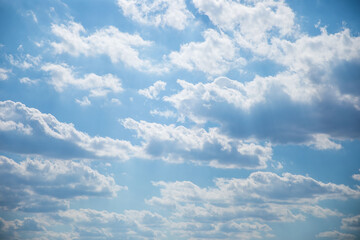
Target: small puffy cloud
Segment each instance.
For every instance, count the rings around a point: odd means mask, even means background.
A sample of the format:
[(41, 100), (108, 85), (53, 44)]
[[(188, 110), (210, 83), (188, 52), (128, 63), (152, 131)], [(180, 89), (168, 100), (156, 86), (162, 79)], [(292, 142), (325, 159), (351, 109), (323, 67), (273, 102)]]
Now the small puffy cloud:
[(112, 177), (103, 175), (81, 162), (54, 160), (27, 159), (18, 163), (13, 160), (0, 155), (0, 193), (0, 207), (5, 210), (18, 210), (28, 212), (43, 212), (54, 211), (68, 208), (68, 199), (85, 198), (97, 196), (102, 197), (115, 197), (118, 191), (124, 188), (116, 184)]
[(179, 30), (183, 30), (191, 19), (193, 18), (193, 15), (187, 10), (185, 0), (157, 0), (153, 1), (147, 0), (133, 0), (129, 1), (125, 0), (118, 0), (117, 3), (122, 10), (125, 16), (130, 17), (135, 21), (144, 24), (148, 25), (161, 26), (167, 26), (172, 27)]
[(7, 80), (8, 78), (8, 73), (12, 72), (11, 71), (7, 69), (1, 68), (0, 69), (0, 80)]
[(38, 66), (41, 61), (41, 56), (34, 57), (29, 54), (27, 54), (24, 56), (17, 56), (15, 57), (11, 54), (7, 56), (10, 63), (12, 65), (18, 68), (25, 70), (31, 68), (35, 66)]
[(134, 35), (127, 33), (120, 32), (118, 29), (112, 26), (100, 29), (92, 34), (84, 35), (86, 32), (84, 28), (81, 24), (74, 22), (70, 22), (66, 25), (60, 25), (52, 24), (52, 30), (53, 34), (60, 38), (61, 42), (52, 42), (51, 44), (55, 50), (56, 53), (67, 53), (74, 56), (84, 55), (85, 56), (92, 56), (105, 54), (108, 55), (113, 63), (121, 62), (140, 71), (159, 72), (164, 71), (165, 68), (153, 66), (149, 60), (144, 60), (139, 57), (139, 51), (135, 48), (151, 46), (152, 42), (144, 40), (138, 35)]
[(138, 138), (144, 139), (143, 146), (146, 153), (153, 157), (163, 159), (164, 161), (173, 162), (194, 161), (194, 162), (220, 168), (244, 168), (253, 169), (266, 167), (266, 162), (271, 159), (272, 151), (271, 146), (262, 146), (253, 142), (240, 141), (226, 136), (219, 133), (218, 129), (212, 128), (207, 131), (201, 128), (187, 128), (183, 126), (165, 125), (143, 121), (136, 121), (130, 118), (121, 120), (124, 127), (136, 131)]
[(192, 42), (182, 45), (178, 52), (175, 51), (170, 53), (168, 57), (173, 64), (178, 67), (186, 69), (190, 71), (197, 70), (201, 71), (210, 75), (220, 75), (225, 73), (229, 70), (231, 65), (234, 65), (236, 61), (242, 64), (245, 60), (239, 57), (237, 57), (235, 61), (236, 53), (236, 49), (231, 39), (227, 35), (223, 33), (219, 33), (212, 29), (208, 29), (203, 33), (204, 41), (202, 42)]
[(138, 92), (139, 94), (144, 96), (150, 99), (157, 99), (158, 96), (161, 91), (165, 90), (166, 84), (166, 83), (162, 81), (158, 81), (153, 84), (153, 85), (149, 87), (144, 89), (140, 89)]
[[(352, 177), (354, 180), (360, 181), (360, 174), (353, 174)], [(360, 172), (360, 169), (359, 170)]]
[(19, 79), (20, 83), (31, 85), (35, 84), (39, 81), (38, 80), (34, 80), (29, 78), (30, 77), (24, 77)]
[(356, 231), (360, 231), (360, 215), (356, 215), (356, 216), (345, 218), (342, 219), (342, 224), (341, 228), (344, 229), (352, 230)]
[(52, 114), (45, 114), (36, 109), (26, 107), (23, 103), (8, 101), (0, 102), (0, 140), (2, 143), (0, 149), (5, 151), (26, 154), (33, 154), (64, 159), (87, 158), (117, 159), (122, 161), (127, 160), (131, 157), (135, 156), (142, 156), (142, 148), (134, 145), (127, 141), (98, 136), (92, 137), (85, 133), (77, 130), (72, 124), (59, 122)]
[(120, 80), (115, 76), (111, 74), (108, 74), (101, 76), (92, 73), (84, 75), (83, 78), (77, 78), (74, 73), (72, 68), (64, 64), (58, 65), (49, 63), (42, 66), (41, 69), (46, 72), (49, 72), (51, 76), (51, 80), (50, 84), (54, 86), (55, 90), (61, 92), (67, 87), (72, 86), (82, 90), (87, 90), (90, 92), (90, 96), (106, 96), (110, 92), (118, 93), (123, 91)]
[(327, 238), (335, 240), (355, 240), (356, 238), (356, 236), (352, 234), (343, 233), (336, 231), (329, 231), (325, 232), (322, 232), (316, 235), (317, 238)]

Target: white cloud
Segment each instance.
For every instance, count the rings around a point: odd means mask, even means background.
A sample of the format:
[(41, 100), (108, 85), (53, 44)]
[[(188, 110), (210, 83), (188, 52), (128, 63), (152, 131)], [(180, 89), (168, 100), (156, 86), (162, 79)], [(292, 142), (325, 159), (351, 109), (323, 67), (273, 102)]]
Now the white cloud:
[(329, 231), (325, 232), (322, 232), (316, 235), (317, 238), (330, 238), (336, 240), (355, 240), (356, 238), (356, 236), (352, 234), (343, 233), (336, 231)]
[(11, 65), (12, 65), (18, 68), (25, 70), (39, 65), (41, 61), (41, 56), (34, 57), (29, 54), (26, 54), (24, 57), (23, 55), (15, 57), (13, 55), (9, 54), (7, 57)]
[(97, 96), (106, 96), (110, 92), (118, 93), (123, 91), (120, 80), (115, 76), (111, 74), (107, 74), (102, 76), (97, 75), (93, 73), (83, 75), (83, 78), (77, 78), (74, 73), (72, 68), (64, 64), (60, 65), (48, 63), (41, 67), (42, 70), (50, 73), (51, 77), (51, 81), (50, 83), (54, 86), (55, 90), (60, 92), (64, 90), (67, 86), (72, 86), (82, 90), (87, 90), (90, 92), (90, 96), (96, 97)]
[[(360, 181), (360, 174), (353, 174), (352, 177), (354, 180)], [(360, 172), (360, 169), (359, 170)]]
[(192, 42), (182, 45), (178, 52), (171, 52), (168, 56), (170, 60), (174, 65), (191, 71), (195, 70), (199, 70), (208, 74), (213, 75), (220, 75), (225, 73), (229, 70), (231, 65), (235, 65), (235, 62), (244, 63), (245, 60), (240, 57), (236, 56), (236, 49), (231, 39), (227, 35), (223, 33), (219, 33), (212, 29), (208, 29), (203, 33), (204, 41), (202, 42)]
[(11, 72), (10, 70), (2, 68), (0, 68), (0, 80), (7, 80), (8, 78), (8, 73)]
[(104, 54), (109, 56), (112, 62), (116, 63), (120, 61), (124, 63), (128, 66), (132, 67), (140, 71), (159, 72), (164, 71), (165, 69), (157, 66), (153, 66), (149, 60), (144, 60), (139, 57), (139, 51), (134, 48), (146, 47), (152, 44), (150, 41), (143, 40), (139, 35), (134, 35), (127, 33), (120, 32), (118, 29), (112, 26), (98, 30), (94, 33), (86, 36), (82, 34), (86, 32), (84, 28), (81, 24), (74, 22), (69, 22), (68, 25), (52, 25), (52, 30), (53, 34), (61, 38), (62, 42), (52, 42), (51, 44), (54, 48), (56, 53), (67, 53), (74, 56), (84, 55), (85, 56), (92, 56)]
[(337, 89), (342, 87), (332, 82), (327, 85), (314, 83), (306, 76), (288, 71), (286, 71), (275, 76), (263, 77), (257, 76), (252, 80), (244, 83), (223, 77), (218, 78), (210, 82), (193, 84), (182, 80), (177, 81), (183, 89), (176, 94), (163, 98), (177, 109), (179, 114), (197, 123), (216, 122), (221, 126), (222, 131), (238, 138), (244, 139), (254, 137), (259, 140), (265, 140), (274, 143), (290, 143), (311, 145), (319, 149), (341, 149), (340, 145), (334, 141), (358, 138), (360, 134), (360, 130), (357, 123), (360, 119), (360, 112), (356, 104), (347, 100)]
[(167, 220), (158, 214), (147, 211), (127, 210), (122, 214), (114, 212), (103, 211), (99, 211), (91, 209), (86, 209), (72, 210), (60, 211), (56, 214), (54, 214), (54, 218), (59, 226), (63, 224), (65, 225), (77, 226), (72, 229), (81, 239), (87, 239), (91, 237), (111, 239), (158, 239), (163, 234), (158, 230), (166, 224)]
[(158, 96), (161, 91), (165, 90), (166, 84), (166, 83), (162, 81), (158, 81), (153, 84), (153, 85), (149, 87), (144, 89), (140, 89), (138, 92), (139, 94), (144, 96), (150, 99), (157, 99)]
[(91, 103), (89, 99), (88, 100), (88, 96), (87, 98), (86, 96), (81, 99), (83, 100), (75, 99), (76, 103), (77, 103), (81, 106), (87, 106), (91, 105)]
[(344, 229), (352, 230), (356, 231), (360, 231), (360, 215), (356, 215), (356, 216), (345, 218), (342, 219), (342, 224), (341, 228)]
[(296, 27), (294, 24), (294, 19), (295, 15), (291, 9), (287, 5), (284, 1), (265, 0), (257, 1), (242, 1), (242, 2), (230, 0), (193, 0), (195, 7), (199, 9), (200, 12), (206, 14), (214, 24), (223, 30), (233, 32), (238, 43), (242, 47), (247, 48), (251, 48), (255, 47), (263, 50), (268, 48), (268, 39), (277, 33), (277, 35), (282, 36), (291, 35)]
[[(0, 145), (0, 149), (11, 152), (41, 155), (45, 156), (65, 159), (84, 158), (92, 158), (115, 159), (123, 161), (127, 160), (131, 157), (138, 156), (142, 156), (142, 148), (138, 146), (134, 146), (128, 141), (96, 136), (92, 137), (83, 132), (76, 130), (73, 124), (59, 122), (52, 114), (45, 114), (36, 109), (26, 107), (23, 103), (8, 101), (0, 102), (0, 121), (4, 122), (2, 126), (0, 138), (3, 143)], [(27, 133), (28, 134), (18, 134), (19, 131)]]
[(43, 212), (54, 211), (67, 208), (69, 199), (85, 198), (97, 196), (100, 197), (115, 197), (118, 191), (124, 188), (116, 184), (112, 177), (103, 175), (81, 162), (57, 160), (53, 160), (27, 159), (18, 163), (13, 160), (0, 155), (0, 183), (0, 207), (5, 210), (18, 210), (26, 212)]
[(151, 115), (156, 116), (156, 115), (161, 117), (170, 118), (175, 118), (177, 116), (176, 113), (172, 112), (174, 111), (167, 110), (163, 111), (160, 111), (156, 109), (155, 110), (151, 110), (150, 113)]
[(193, 18), (193, 15), (187, 10), (185, 0), (157, 0), (153, 1), (147, 0), (144, 1), (140, 0), (118, 0), (117, 3), (122, 10), (125, 16), (130, 17), (135, 21), (144, 24), (148, 25), (161, 26), (167, 26), (172, 27), (179, 30), (183, 30), (191, 19)]
[(218, 129), (212, 128), (207, 131), (201, 128), (187, 128), (183, 126), (165, 125), (143, 121), (136, 121), (130, 118), (120, 120), (125, 128), (136, 130), (138, 138), (144, 139), (143, 146), (148, 155), (170, 162), (174, 162), (193, 161), (200, 164), (204, 164), (219, 168), (246, 168), (253, 169), (266, 167), (266, 162), (271, 158), (272, 150), (270, 145), (262, 146), (253, 142), (241, 141), (233, 139), (219, 133)]
[(39, 81), (38, 80), (34, 80), (27, 77), (24, 77), (19, 79), (20, 83), (31, 85), (35, 84)]
[[(155, 196), (145, 201), (151, 205), (164, 207), (170, 213), (170, 217), (174, 222), (173, 231), (183, 234), (188, 239), (193, 237), (207, 239), (211, 236), (223, 236), (217, 238), (232, 239), (238, 238), (251, 239), (263, 236), (272, 229), (264, 223), (275, 222), (284, 222), (305, 221), (307, 214), (320, 218), (326, 218), (334, 216), (343, 216), (339, 212), (319, 206), (319, 201), (327, 199), (337, 199), (360, 198), (360, 192), (347, 186), (320, 182), (310, 177), (285, 173), (281, 176), (270, 172), (254, 172), (247, 178), (239, 178), (227, 179), (219, 178), (215, 180), (215, 186), (200, 187), (189, 181), (166, 182), (162, 181), (152, 183), (160, 188), (160, 197)], [(249, 235), (243, 235), (246, 228)]]
[(33, 233), (42, 231), (45, 229), (44, 228), (41, 223), (40, 223), (34, 218), (26, 218), (23, 220), (16, 219), (14, 220), (7, 221), (0, 217), (0, 238), (3, 239), (21, 239), (19, 233), (22, 232), (29, 232)]
[(116, 98), (112, 98), (111, 101), (113, 103), (117, 105), (121, 105), (122, 104), (120, 100)]

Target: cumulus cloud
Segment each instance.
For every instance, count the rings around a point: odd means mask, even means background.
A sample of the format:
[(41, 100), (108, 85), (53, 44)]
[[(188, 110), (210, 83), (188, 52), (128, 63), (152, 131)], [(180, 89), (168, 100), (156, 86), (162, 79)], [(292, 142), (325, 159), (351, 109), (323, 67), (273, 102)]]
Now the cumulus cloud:
[(295, 143), (311, 145), (319, 149), (338, 149), (342, 147), (333, 140), (359, 138), (360, 130), (358, 123), (360, 119), (360, 111), (355, 104), (337, 91), (336, 85), (328, 85), (327, 87), (308, 82), (295, 73), (283, 72), (275, 76), (265, 77), (256, 76), (252, 81), (241, 82), (223, 77), (218, 78), (211, 82), (194, 84), (181, 80), (177, 81), (183, 89), (178, 93), (168, 97), (164, 97), (165, 101), (169, 102), (184, 116), (197, 123), (215, 122), (221, 125), (222, 131), (239, 138), (255, 137), (257, 139), (270, 141), (274, 143)]
[(149, 87), (144, 89), (140, 89), (138, 92), (139, 94), (144, 96), (150, 99), (157, 99), (158, 96), (161, 91), (165, 90), (166, 84), (166, 83), (162, 81), (158, 81), (153, 84), (153, 85)]
[(343, 233), (336, 231), (329, 231), (325, 232), (322, 232), (316, 235), (317, 238), (328, 238), (336, 240), (352, 240), (356, 239), (356, 236), (352, 234)]
[(45, 72), (49, 72), (51, 76), (51, 80), (50, 84), (54, 86), (55, 90), (61, 92), (67, 87), (71, 86), (83, 90), (87, 90), (90, 92), (90, 96), (106, 96), (110, 92), (118, 93), (123, 91), (120, 80), (115, 76), (111, 74), (107, 74), (103, 76), (100, 76), (93, 73), (87, 74), (82, 78), (77, 78), (74, 73), (72, 68), (65, 64), (60, 65), (56, 64), (47, 63), (40, 68)]
[(253, 142), (241, 141), (230, 138), (225, 135), (220, 134), (217, 128), (212, 128), (207, 131), (201, 128), (187, 128), (183, 126), (165, 125), (143, 121), (136, 121), (130, 118), (121, 120), (124, 127), (136, 131), (138, 137), (144, 140), (143, 145), (146, 153), (156, 158), (157, 157), (170, 162), (196, 161), (195, 162), (221, 168), (246, 168), (253, 169), (266, 167), (266, 162), (271, 159), (272, 151), (271, 146), (262, 146)]
[(231, 39), (227, 35), (223, 33), (219, 33), (212, 29), (208, 29), (203, 33), (204, 41), (202, 42), (192, 42), (185, 44), (181, 46), (178, 52), (174, 51), (170, 53), (168, 57), (173, 64), (178, 67), (183, 68), (190, 71), (198, 70), (211, 75), (220, 75), (225, 73), (229, 70), (231, 65), (235, 65), (235, 62), (244, 64), (245, 60), (238, 56), (236, 56), (236, 49)]
[(122, 10), (125, 16), (130, 17), (135, 21), (144, 24), (148, 25), (161, 26), (167, 26), (172, 27), (179, 30), (183, 30), (191, 19), (193, 18), (193, 15), (187, 10), (185, 0), (154, 0), (156, 1), (145, 0), (147, 1), (135, 0), (128, 1), (124, 0), (118, 0), (117, 3)]
[(220, 236), (217, 238), (232, 239), (237, 238), (252, 239), (256, 236), (259, 237), (270, 234), (271, 228), (264, 223), (273, 222), (285, 222), (304, 221), (308, 215), (320, 218), (327, 218), (333, 216), (343, 216), (339, 212), (319, 206), (319, 201), (326, 199), (337, 199), (360, 198), (360, 192), (347, 186), (320, 182), (310, 177), (285, 173), (281, 176), (270, 172), (254, 172), (247, 178), (239, 178), (227, 179), (221, 178), (215, 179), (215, 187), (201, 187), (189, 181), (166, 182), (162, 181), (152, 183), (160, 188), (160, 197), (155, 196), (145, 201), (151, 205), (165, 207), (176, 224), (175, 230), (185, 235), (189, 238), (208, 238), (212, 236)]
[(91, 103), (89, 99), (88, 100), (88, 96), (87, 98), (86, 96), (81, 99), (83, 100), (75, 99), (75, 102), (79, 104), (81, 106), (87, 106), (91, 105)]
[(0, 68), (0, 80), (4, 80), (8, 79), (8, 73), (11, 72), (10, 70), (2, 68)]
[(153, 66), (149, 60), (144, 60), (139, 57), (139, 52), (136, 48), (146, 47), (151, 45), (152, 43), (143, 39), (138, 35), (134, 35), (127, 33), (120, 32), (118, 29), (112, 26), (100, 29), (92, 34), (84, 35), (86, 32), (84, 28), (81, 24), (74, 22), (70, 22), (66, 25), (62, 24), (60, 25), (52, 24), (52, 30), (53, 34), (60, 38), (61, 42), (52, 42), (51, 44), (55, 50), (56, 53), (67, 53), (74, 56), (84, 55), (85, 56), (92, 56), (105, 54), (110, 57), (110, 58), (113, 63), (122, 62), (126, 65), (140, 71), (159, 72), (166, 70), (161, 67)]
[(14, 67), (20, 68), (24, 70), (37, 66), (38, 66), (41, 61), (41, 56), (34, 57), (29, 54), (27, 54), (24, 56), (21, 55), (21, 56), (14, 57), (12, 54), (8, 55), (8, 59), (11, 65), (16, 66)]
[(268, 48), (268, 41), (274, 34), (283, 37), (292, 34), (295, 28), (294, 19), (295, 15), (291, 9), (287, 5), (284, 1), (269, 0), (263, 1), (247, 1), (219, 0), (194, 0), (193, 2), (196, 8), (202, 13), (208, 16), (211, 21), (218, 27), (223, 30), (232, 32), (240, 46), (246, 48), (251, 48), (255, 47), (263, 50)]
[(20, 237), (20, 233), (23, 232), (28, 232), (32, 233), (39, 232), (44, 230), (44, 228), (41, 223), (39, 223), (36, 219), (32, 218), (25, 218), (24, 220), (14, 219), (16, 220), (7, 221), (0, 217), (0, 238), (3, 239), (21, 239)]
[(150, 113), (151, 115), (156, 116), (156, 115), (161, 117), (170, 118), (175, 118), (177, 116), (175, 112), (168, 110), (162, 111), (155, 109), (156, 110), (151, 110)]
[(68, 199), (85, 198), (97, 196), (102, 197), (115, 197), (118, 191), (124, 188), (116, 184), (112, 177), (103, 175), (80, 162), (55, 160), (27, 159), (18, 163), (13, 160), (0, 155), (0, 183), (0, 207), (4, 210), (15, 210), (27, 212), (46, 212), (60, 210), (64, 210), (68, 208)]
[(36, 109), (27, 107), (22, 103), (10, 101), (0, 102), (0, 143), (0, 149), (5, 151), (26, 154), (35, 154), (50, 157), (66, 159), (82, 158), (105, 159), (117, 159), (122, 161), (127, 160), (133, 156), (141, 156), (142, 150), (139, 146), (134, 146), (128, 141), (96, 136), (92, 137), (85, 133), (77, 130), (73, 124), (59, 122), (52, 114), (45, 114)]
[(111, 239), (129, 239), (127, 238), (136, 239), (157, 239), (162, 236), (159, 230), (162, 227), (166, 224), (167, 220), (158, 214), (147, 211), (127, 210), (122, 214), (113, 212), (103, 211), (99, 211), (91, 209), (82, 209), (76, 210), (70, 209), (72, 210), (60, 211), (52, 216), (52, 217), (60, 227), (62, 225), (69, 226), (67, 225), (75, 226), (72, 231), (81, 239), (88, 239), (92, 237)]
[(360, 215), (356, 215), (356, 216), (345, 218), (342, 219), (342, 224), (341, 228), (344, 229), (352, 230), (356, 231), (360, 231)]

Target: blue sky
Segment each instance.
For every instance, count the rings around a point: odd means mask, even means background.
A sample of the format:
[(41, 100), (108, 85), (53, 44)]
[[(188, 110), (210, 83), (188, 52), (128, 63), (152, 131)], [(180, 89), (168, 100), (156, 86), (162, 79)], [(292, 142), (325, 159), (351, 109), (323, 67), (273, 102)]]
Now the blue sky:
[(322, 239), (351, 240), (360, 239), (360, 72), (359, 2), (355, 1), (318, 0), (314, 1), (242, 0), (179, 0), (35, 1), (0, 1), (0, 239), (289, 239)]

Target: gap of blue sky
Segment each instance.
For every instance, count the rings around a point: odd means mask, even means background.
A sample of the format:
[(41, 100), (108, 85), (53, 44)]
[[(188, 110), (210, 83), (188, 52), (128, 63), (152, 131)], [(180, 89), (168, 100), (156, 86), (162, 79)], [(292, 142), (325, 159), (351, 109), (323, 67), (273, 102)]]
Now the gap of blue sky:
[(0, 239), (265, 239), (294, 240), (313, 239), (360, 240), (360, 71), (359, 2), (350, 0), (283, 1), (279, 0), (189, 0), (25, 1), (0, 1)]

